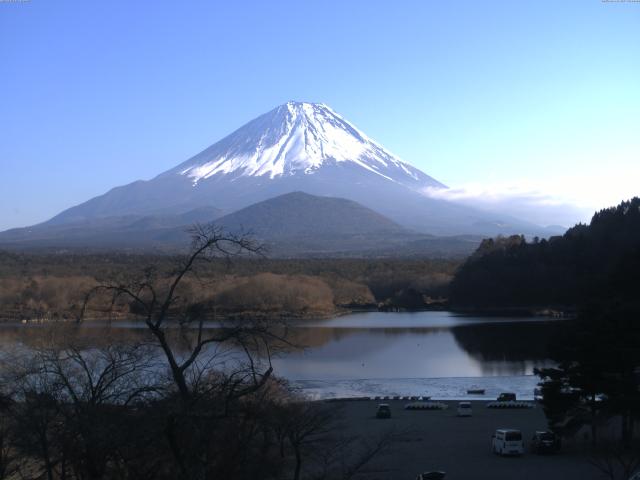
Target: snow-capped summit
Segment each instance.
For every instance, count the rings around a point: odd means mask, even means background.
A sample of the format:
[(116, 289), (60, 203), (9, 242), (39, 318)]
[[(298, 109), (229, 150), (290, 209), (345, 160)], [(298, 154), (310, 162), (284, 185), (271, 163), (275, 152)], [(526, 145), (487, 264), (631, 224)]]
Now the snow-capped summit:
[(398, 158), (359, 130), (325, 104), (290, 101), (253, 120), (207, 149), (169, 172), (187, 176), (196, 185), (204, 180), (219, 175), (266, 177), (272, 180), (276, 177), (315, 173), (324, 166), (348, 162), (388, 180), (409, 186), (417, 187), (442, 185), (414, 167)]

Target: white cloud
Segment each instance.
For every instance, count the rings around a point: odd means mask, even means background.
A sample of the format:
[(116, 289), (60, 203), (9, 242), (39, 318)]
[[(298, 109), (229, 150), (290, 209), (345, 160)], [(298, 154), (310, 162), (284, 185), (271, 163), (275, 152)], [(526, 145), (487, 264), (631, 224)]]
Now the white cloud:
[[(424, 192), (430, 196), (460, 202), (480, 208), (506, 213), (542, 225), (556, 224), (569, 226), (579, 221), (588, 222), (595, 211), (616, 205), (635, 196), (640, 196), (640, 149), (626, 144), (615, 146), (595, 143), (586, 148), (586, 144), (576, 150), (576, 145), (565, 151), (549, 147), (549, 151), (544, 152), (544, 161), (538, 161), (541, 152), (530, 153), (522, 152), (518, 157), (518, 162), (506, 162), (500, 167), (488, 160), (483, 178), (477, 176), (478, 169), (473, 169), (471, 174), (462, 168), (454, 173), (461, 182), (444, 181), (454, 187), (449, 189), (430, 189)], [(474, 181), (465, 182), (468, 178)]]
[(482, 183), (478, 182), (467, 183), (453, 188), (426, 188), (424, 194), (431, 197), (457, 202), (483, 209), (506, 214), (541, 225), (557, 225), (570, 226), (578, 222), (588, 222), (595, 210), (615, 205), (621, 201), (640, 194), (640, 172), (636, 175), (632, 172), (624, 177), (618, 172), (606, 172), (596, 175), (578, 175), (567, 177), (556, 176), (546, 179), (518, 181), (507, 181)]

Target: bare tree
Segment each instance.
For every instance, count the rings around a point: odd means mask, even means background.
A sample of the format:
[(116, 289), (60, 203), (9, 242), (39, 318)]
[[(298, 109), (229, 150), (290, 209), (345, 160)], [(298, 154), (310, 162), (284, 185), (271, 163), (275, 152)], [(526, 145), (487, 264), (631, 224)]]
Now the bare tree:
[(390, 430), (378, 436), (366, 439), (355, 435), (344, 435), (345, 427), (343, 423), (343, 405), (333, 402), (309, 401), (292, 396), (275, 406), (272, 420), (279, 447), (279, 453), (282, 458), (291, 457), (291, 480), (307, 479), (312, 480), (349, 480), (366, 474), (364, 470), (371, 469), (374, 460), (389, 452), (396, 441), (402, 439), (407, 432), (400, 433)]
[(625, 447), (621, 442), (609, 441), (610, 442), (602, 441), (594, 448), (589, 457), (589, 463), (605, 477), (611, 480), (627, 480), (635, 473), (640, 470), (640, 441), (636, 440), (631, 446)]
[[(195, 318), (187, 312), (177, 316), (176, 321), (182, 327), (196, 327), (196, 340), (187, 355), (180, 357), (173, 346), (167, 333), (167, 322), (180, 298), (177, 292), (182, 281), (189, 275), (197, 275), (196, 268), (200, 262), (216, 257), (230, 258), (244, 254), (260, 254), (263, 248), (248, 235), (235, 235), (226, 233), (222, 228), (211, 225), (196, 225), (191, 229), (192, 241), (190, 252), (182, 259), (171, 276), (167, 289), (161, 289), (154, 269), (147, 269), (142, 279), (126, 282), (109, 282), (94, 287), (86, 296), (79, 321), (82, 321), (93, 296), (101, 292), (112, 293), (112, 307), (119, 300), (123, 298), (133, 303), (137, 311), (143, 314), (146, 325), (155, 338), (165, 356), (174, 382), (183, 401), (188, 403), (192, 396), (193, 383), (189, 381), (190, 368), (198, 366), (198, 360), (206, 347), (213, 344), (237, 343), (241, 345), (247, 355), (250, 370), (244, 375), (237, 374), (230, 382), (233, 386), (231, 395), (236, 398), (246, 395), (262, 387), (271, 375), (273, 370), (270, 364), (263, 372), (256, 371), (252, 353), (247, 348), (251, 343), (254, 348), (260, 339), (263, 343), (276, 336), (264, 323), (252, 322), (229, 324), (222, 323), (221, 327), (208, 333), (204, 327), (204, 315)], [(247, 385), (246, 380), (250, 380), (251, 385)]]
[(286, 444), (290, 447), (294, 457), (293, 480), (300, 480), (302, 472), (303, 459), (318, 449), (329, 433), (335, 428), (337, 412), (335, 408), (329, 408), (328, 404), (296, 400), (279, 405), (274, 416), (274, 430), (277, 436), (279, 447), (280, 456), (285, 458)]
[(9, 416), (12, 448), (24, 458), (31, 458), (31, 468), (39, 464), (48, 480), (70, 478), (95, 479), (104, 478), (107, 470), (120, 461), (119, 448), (127, 443), (128, 432), (125, 412), (129, 412), (131, 403), (141, 401), (157, 391), (158, 384), (149, 357), (149, 348), (141, 344), (125, 345), (113, 343), (105, 337), (103, 346), (89, 346), (81, 342), (68, 340), (64, 345), (53, 344), (39, 349), (14, 361), (12, 370), (4, 370), (5, 380), (11, 383), (13, 404)]
[(390, 430), (373, 438), (366, 439), (359, 436), (351, 436), (335, 435), (340, 431), (334, 427), (322, 448), (314, 455), (317, 467), (307, 476), (312, 480), (349, 480), (370, 474), (377, 469), (372, 468), (373, 461), (389, 453), (394, 444), (409, 432), (400, 433)]
[(242, 321), (218, 320), (216, 328), (206, 329), (204, 312), (195, 312), (181, 301), (179, 291), (183, 280), (189, 276), (198, 276), (198, 265), (216, 257), (230, 258), (247, 254), (254, 255), (262, 253), (262, 247), (246, 235), (232, 235), (213, 225), (197, 225), (191, 230), (192, 242), (189, 253), (182, 258), (168, 278), (159, 278), (154, 269), (147, 269), (140, 279), (125, 281), (110, 281), (97, 286), (87, 293), (79, 320), (83, 319), (93, 298), (99, 294), (110, 294), (112, 307), (122, 301), (130, 303), (136, 312), (141, 314), (148, 329), (165, 358), (179, 401), (178, 411), (167, 403), (164, 432), (171, 452), (179, 466), (181, 477), (192, 479), (207, 478), (207, 472), (221, 457), (215, 434), (224, 431), (225, 421), (243, 398), (247, 398), (264, 388), (272, 377), (271, 356), (276, 345), (285, 341), (283, 333), (276, 333), (278, 329), (262, 320), (246, 319)]
[(11, 416), (11, 411), (13, 404), (11, 399), (2, 395), (0, 398), (0, 480), (8, 479), (18, 470), (18, 458), (15, 451), (11, 443), (11, 431), (9, 423)]

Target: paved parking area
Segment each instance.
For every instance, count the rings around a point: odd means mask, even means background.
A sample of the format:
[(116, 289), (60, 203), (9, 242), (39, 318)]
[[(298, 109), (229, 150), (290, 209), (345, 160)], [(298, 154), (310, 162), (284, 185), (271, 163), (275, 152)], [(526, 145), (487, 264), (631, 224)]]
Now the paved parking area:
[[(545, 430), (546, 420), (541, 408), (500, 410), (486, 408), (486, 401), (473, 402), (473, 417), (456, 417), (456, 402), (446, 402), (449, 406), (448, 410), (434, 411), (410, 411), (404, 409), (405, 401), (387, 401), (391, 406), (393, 418), (383, 420), (375, 419), (376, 401), (343, 402), (345, 424), (349, 434), (366, 436), (372, 438), (390, 431), (406, 432), (389, 453), (374, 460), (367, 478), (383, 480), (415, 479), (418, 472), (429, 470), (443, 470), (447, 472), (446, 480), (554, 480), (593, 479), (604, 478), (588, 461), (588, 457), (572, 446), (557, 455), (537, 455), (529, 452), (529, 441), (535, 430)], [(516, 428), (523, 432), (526, 453), (519, 457), (498, 457), (491, 452), (491, 434), (498, 428)]]

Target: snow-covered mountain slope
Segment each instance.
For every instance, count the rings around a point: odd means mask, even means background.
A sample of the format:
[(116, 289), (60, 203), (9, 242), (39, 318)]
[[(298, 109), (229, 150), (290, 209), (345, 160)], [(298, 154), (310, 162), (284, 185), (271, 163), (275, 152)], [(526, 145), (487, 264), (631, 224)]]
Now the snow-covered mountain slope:
[(502, 215), (497, 215), (445, 200), (426, 197), (422, 192), (428, 187), (445, 187), (440, 182), (389, 152), (327, 106), (322, 104), (288, 102), (258, 117), (190, 159), (148, 181), (138, 181), (119, 187), (63, 212), (44, 224), (48, 226), (93, 221), (104, 217), (178, 215), (195, 209), (215, 207), (228, 214), (258, 202), (295, 191), (319, 196), (343, 198), (355, 201), (387, 217), (401, 225), (418, 231), (437, 235), (519, 233), (545, 235), (539, 227)]
[(386, 150), (324, 104), (289, 102), (257, 118), (194, 157), (168, 172), (186, 176), (196, 185), (200, 182), (216, 175), (265, 177), (272, 180), (278, 177), (298, 175), (314, 175), (324, 167), (347, 162), (387, 180), (414, 188), (443, 185)]

